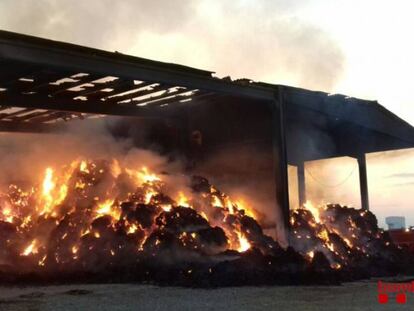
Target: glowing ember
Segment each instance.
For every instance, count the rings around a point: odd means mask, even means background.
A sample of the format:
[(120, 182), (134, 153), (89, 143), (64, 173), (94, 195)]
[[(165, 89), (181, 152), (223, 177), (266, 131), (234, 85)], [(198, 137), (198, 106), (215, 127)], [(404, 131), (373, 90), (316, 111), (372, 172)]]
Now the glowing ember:
[(29, 246), (27, 246), (23, 252), (22, 251), (21, 256), (29, 256), (31, 254), (36, 254), (37, 252), (37, 241), (36, 239), (32, 241)]
[(43, 212), (42, 210), (41, 214), (48, 213), (52, 210), (53, 200), (52, 191), (55, 187), (55, 183), (53, 181), (53, 171), (51, 168), (47, 168), (45, 174), (45, 175), (42, 186), (42, 197), (44, 201)]
[(213, 195), (212, 198), (213, 199), (212, 202), (213, 205), (219, 207), (223, 207), (223, 205), (219, 198), (217, 196)]
[(78, 251), (78, 247), (77, 246), (73, 246), (72, 249), (71, 248), (73, 254), (76, 254)]
[(226, 204), (228, 209), (230, 213), (230, 214), (234, 214), (234, 208), (233, 203), (229, 200), (227, 200), (227, 204)]
[(256, 218), (256, 215), (253, 209), (249, 206), (248, 205), (244, 200), (240, 199), (235, 202), (234, 201), (235, 206), (239, 209), (244, 210), (246, 215), (252, 217), (252, 218)]
[(313, 206), (312, 202), (308, 201), (304, 204), (304, 208), (310, 211), (315, 219), (316, 222), (319, 223), (320, 223), (320, 214), (319, 209)]
[(239, 243), (238, 251), (240, 252), (244, 252), (248, 250), (251, 246), (249, 242), (245, 236), (241, 233), (238, 233)]
[(86, 161), (82, 161), (80, 164), (79, 170), (82, 172), (87, 173), (89, 173), (89, 171), (87, 167), (87, 163)]
[(98, 205), (97, 213), (100, 214), (110, 214), (112, 205), (113, 205), (114, 200), (108, 200), (104, 202), (99, 204)]
[(183, 192), (179, 192), (178, 196), (177, 203), (179, 206), (190, 207), (189, 202), (188, 204), (188, 199), (184, 194)]
[(113, 199), (110, 199), (98, 204), (98, 208), (95, 212), (99, 215), (108, 215), (112, 217), (113, 219), (117, 220), (120, 218), (121, 214), (118, 208), (114, 206), (114, 201)]
[(147, 167), (144, 167), (141, 169), (142, 170), (137, 172), (137, 176), (142, 180), (142, 182), (146, 183), (147, 182), (152, 182), (161, 181), (161, 180), (156, 174), (150, 173), (148, 171)]
[(133, 225), (129, 226), (127, 233), (130, 234), (132, 234), (136, 232), (138, 228), (135, 224), (131, 224)]
[(161, 204), (160, 206), (164, 211), (168, 212), (172, 209), (172, 205), (170, 204)]
[(13, 215), (11, 215), (11, 209), (9, 207), (5, 207), (2, 212), (4, 217), (3, 216), (4, 221), (11, 223), (13, 222)]

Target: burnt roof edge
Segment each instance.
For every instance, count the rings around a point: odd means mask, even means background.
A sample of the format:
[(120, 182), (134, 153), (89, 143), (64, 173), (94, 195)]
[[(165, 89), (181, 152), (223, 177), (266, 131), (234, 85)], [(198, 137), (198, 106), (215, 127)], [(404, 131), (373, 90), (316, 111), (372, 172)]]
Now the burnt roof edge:
[(176, 64), (156, 61), (115, 52), (110, 52), (93, 48), (6, 31), (0, 30), (0, 58), (45, 65), (61, 68), (69, 68), (125, 77), (146, 81), (163, 82), (175, 82), (179, 85), (211, 91), (223, 94), (245, 96), (261, 100), (274, 100), (277, 88), (281, 87), (291, 94), (295, 94), (296, 98), (312, 96), (320, 101), (297, 101), (300, 106), (316, 110), (327, 115), (338, 117), (338, 107), (349, 109), (350, 105), (364, 105), (369, 108), (364, 110), (370, 114), (357, 119), (352, 118), (347, 120), (372, 129), (392, 135), (402, 140), (414, 143), (414, 129), (411, 125), (376, 102), (359, 99), (342, 95), (331, 96), (327, 93), (319, 91), (313, 91), (295, 87), (258, 82), (254, 82), (247, 79), (241, 79), (240, 82), (212, 77), (213, 72)]

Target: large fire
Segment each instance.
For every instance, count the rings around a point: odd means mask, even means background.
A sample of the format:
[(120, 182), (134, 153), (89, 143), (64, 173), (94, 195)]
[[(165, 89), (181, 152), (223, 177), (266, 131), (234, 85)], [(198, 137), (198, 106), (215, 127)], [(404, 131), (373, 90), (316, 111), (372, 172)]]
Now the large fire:
[[(121, 167), (117, 161), (85, 161), (76, 161), (58, 171), (50, 167), (46, 168), (43, 179), (38, 185), (28, 189), (22, 189), (17, 185), (12, 184), (1, 196), (1, 206), (0, 225), (8, 229), (9, 235), (5, 242), (7, 251), (3, 255), (2, 262), (14, 263), (16, 250), (22, 256), (34, 259), (28, 264), (36, 262), (40, 266), (63, 264), (80, 261), (90, 253), (96, 253), (98, 245), (103, 246), (98, 252), (105, 251), (113, 257), (122, 252), (125, 247), (134, 249), (137, 253), (148, 247), (152, 247), (152, 239), (155, 246), (160, 246), (165, 235), (163, 229), (179, 230), (179, 244), (210, 253), (220, 252), (227, 249), (242, 252), (247, 251), (251, 246), (247, 232), (242, 232), (242, 220), (246, 214), (253, 215), (253, 211), (242, 207), (201, 179), (199, 185), (208, 187), (186, 195), (182, 190), (171, 196), (166, 196), (167, 186), (162, 180), (162, 176), (152, 173), (145, 167), (138, 169)], [(123, 236), (124, 240), (117, 245), (117, 238), (110, 239), (110, 235)], [(180, 228), (169, 228), (174, 220)], [(180, 217), (184, 221), (195, 221), (187, 224), (180, 224)], [(101, 244), (93, 240), (102, 240)], [(187, 215), (185, 220), (181, 215)], [(128, 241), (128, 246), (123, 244)]]
[[(265, 269), (254, 266), (264, 273), (283, 273), (295, 266), (295, 272), (304, 272), (318, 264), (332, 271), (338, 271), (365, 264), (369, 261), (392, 257), (396, 249), (378, 228), (374, 214), (369, 212), (335, 205), (315, 207), (310, 203), (291, 212), (291, 223), (290, 248), (285, 250), (273, 239), (263, 232), (257, 212), (240, 200), (233, 200), (212, 186), (203, 177), (192, 177), (188, 187), (178, 190), (171, 183), (171, 175), (152, 173), (147, 167), (134, 168), (125, 167), (116, 160), (77, 160), (63, 168), (46, 168), (38, 183), (28, 188), (12, 183), (0, 196), (0, 246), (0, 266), (16, 273), (41, 273), (101, 272), (112, 267), (144, 266), (143, 275), (150, 278), (149, 266), (153, 263), (168, 265), (179, 262), (180, 269), (184, 266), (185, 275), (195, 277), (197, 271), (190, 262), (202, 267), (211, 276), (219, 263), (237, 262), (237, 258), (259, 256), (255, 265), (264, 265)], [(156, 279), (165, 278), (158, 275)]]

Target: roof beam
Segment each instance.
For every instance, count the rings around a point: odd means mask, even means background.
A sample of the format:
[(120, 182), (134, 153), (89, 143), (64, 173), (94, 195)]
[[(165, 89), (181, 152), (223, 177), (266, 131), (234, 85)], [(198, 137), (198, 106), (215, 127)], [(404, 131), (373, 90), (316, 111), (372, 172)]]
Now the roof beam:
[(63, 128), (67, 124), (61, 123), (63, 124), (42, 124), (26, 122), (3, 121), (0, 121), (0, 132), (7, 132), (34, 133), (52, 133), (57, 131)]
[(8, 106), (26, 108), (40, 109), (71, 112), (76, 113), (85, 113), (107, 115), (130, 116), (149, 118), (162, 118), (171, 116), (172, 109), (154, 107), (150, 108), (142, 107), (128, 107), (115, 104), (106, 104), (100, 100), (96, 101), (89, 101), (75, 100), (63, 98), (62, 99), (35, 95), (7, 94), (7, 92), (2, 92), (0, 95), (0, 106)]
[[(153, 106), (163, 102), (161, 101), (164, 99), (169, 99), (176, 96), (187, 93), (194, 92), (194, 91), (186, 89), (180, 89), (171, 91), (167, 90), (159, 95), (154, 95), (144, 99), (135, 99), (137, 100), (132, 99), (132, 100), (124, 104), (123, 102), (123, 105), (134, 107), (141, 105), (145, 105), (148, 104)], [(188, 94), (187, 98), (191, 98), (190, 94), (189, 96)]]
[(410, 144), (414, 144), (414, 129), (408, 123), (397, 117), (375, 102), (371, 101), (350, 98), (340, 95), (329, 96), (325, 93), (319, 92), (312, 92), (290, 87), (284, 87), (287, 95), (288, 105), (297, 105), (335, 118), (335, 120), (343, 120), (363, 127), (372, 130), (388, 135)]
[(146, 60), (135, 57), (93, 49), (55, 41), (20, 35), (8, 32), (0, 31), (0, 58), (49, 67), (56, 67), (67, 70), (76, 70), (83, 72), (108, 75), (144, 81), (151, 81), (155, 83), (162, 83), (235, 95), (267, 100), (271, 100), (275, 97), (273, 88), (254, 85), (243, 85), (221, 79), (213, 78), (209, 72), (192, 69), (187, 67)]

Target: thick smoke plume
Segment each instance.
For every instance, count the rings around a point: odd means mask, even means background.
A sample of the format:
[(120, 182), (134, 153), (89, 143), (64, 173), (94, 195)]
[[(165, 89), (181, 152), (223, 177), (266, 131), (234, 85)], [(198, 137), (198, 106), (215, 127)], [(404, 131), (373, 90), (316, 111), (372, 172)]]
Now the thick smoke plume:
[(133, 137), (116, 138), (111, 132), (111, 124), (119, 123), (119, 118), (114, 117), (109, 119), (97, 119), (90, 122), (78, 121), (71, 122), (64, 130), (50, 134), (36, 134), (4, 133), (0, 134), (0, 183), (4, 185), (15, 182), (37, 182), (36, 178), (42, 175), (45, 168), (49, 166), (60, 167), (76, 159), (83, 158), (104, 158), (108, 159), (117, 158), (123, 163), (133, 166), (139, 164), (158, 172), (167, 171), (173, 173), (181, 170), (181, 164), (177, 162), (172, 163), (166, 158), (153, 151), (136, 148)]
[(0, 28), (13, 31), (110, 50), (115, 50), (157, 60), (182, 63), (188, 65), (217, 71), (220, 76), (231, 75), (237, 78), (249, 78), (270, 82), (331, 91), (343, 72), (344, 56), (334, 40), (322, 30), (296, 17), (306, 5), (304, 1), (294, 2), (281, 0), (275, 1), (266, 0), (258, 1), (234, 1), (230, 2), (198, 0), (184, 3), (180, 1), (118, 1), (115, 6), (112, 1), (105, 1), (96, 0), (81, 2), (66, 0), (25, 0), (21, 1), (5, 0), (0, 2)]

